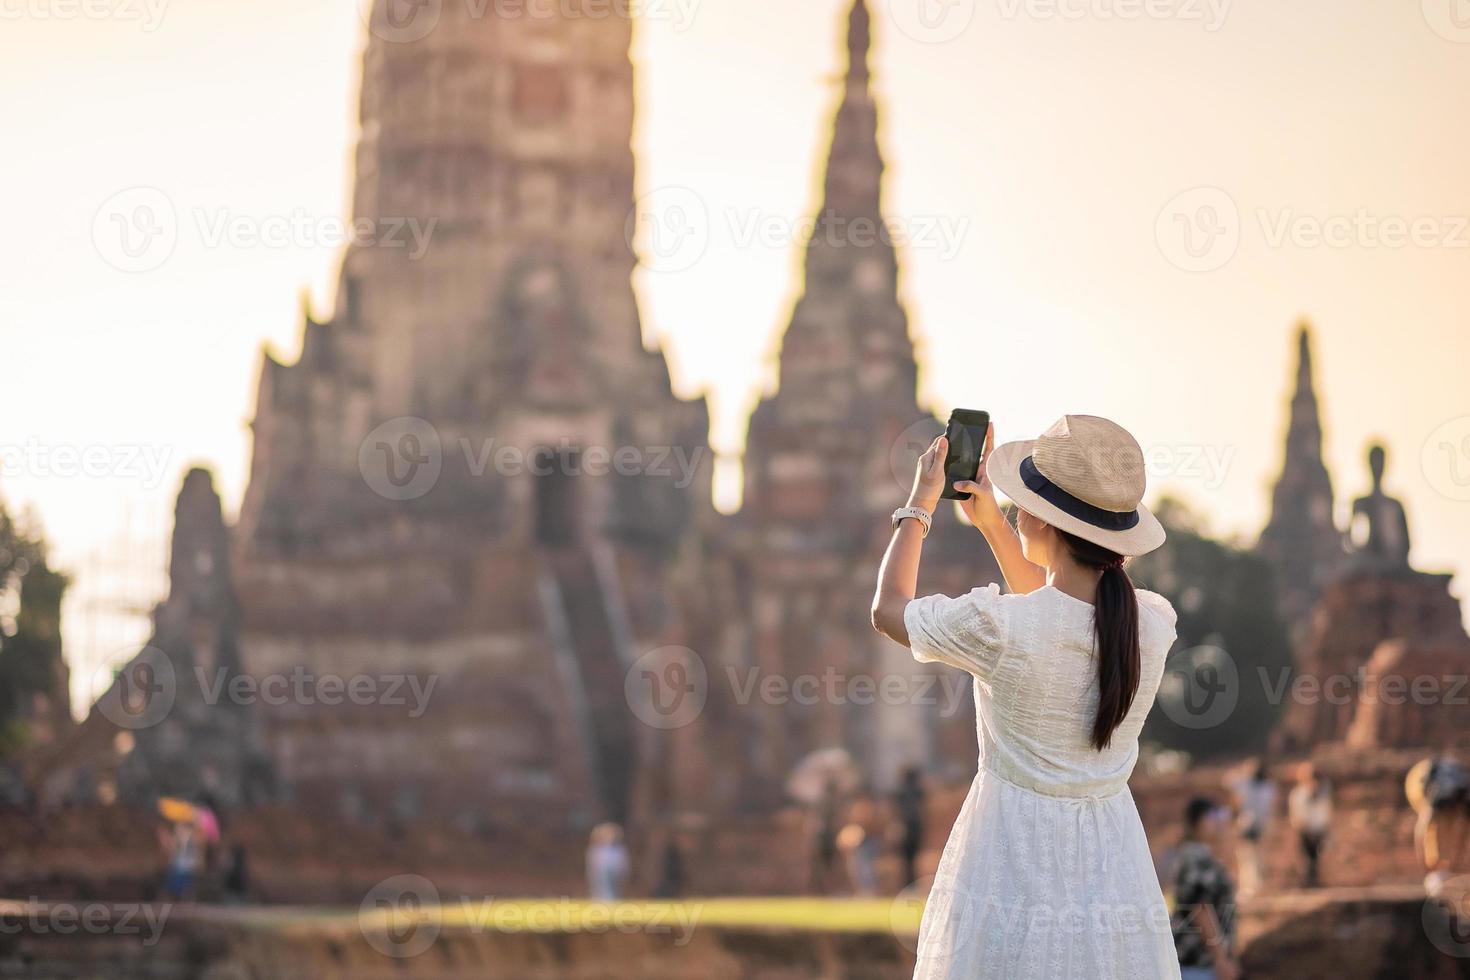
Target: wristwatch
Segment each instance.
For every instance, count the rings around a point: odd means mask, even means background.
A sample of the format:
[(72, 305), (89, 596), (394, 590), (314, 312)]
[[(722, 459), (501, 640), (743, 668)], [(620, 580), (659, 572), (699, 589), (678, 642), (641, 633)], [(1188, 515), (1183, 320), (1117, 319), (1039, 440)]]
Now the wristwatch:
[(905, 506), (894, 511), (892, 517), (892, 526), (896, 531), (904, 519), (912, 518), (918, 521), (922, 528), (923, 537), (927, 537), (931, 527), (931, 514), (922, 508), (913, 506)]

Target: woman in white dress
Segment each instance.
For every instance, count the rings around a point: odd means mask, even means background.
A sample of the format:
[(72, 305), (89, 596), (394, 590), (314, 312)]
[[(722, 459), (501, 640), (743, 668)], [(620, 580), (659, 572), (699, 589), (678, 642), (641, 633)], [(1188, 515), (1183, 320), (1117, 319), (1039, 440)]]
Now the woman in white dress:
[[(1008, 594), (991, 584), (958, 597), (915, 596), (922, 541), (945, 484), (946, 441), (938, 438), (920, 460), (909, 505), (894, 513), (894, 533), (881, 569), (872, 614), (876, 630), (908, 647), (921, 662), (943, 662), (974, 675), (980, 767), (943, 853), (922, 921), (915, 977), (1080, 980), (1180, 977), (1167, 911), (1143, 828), (1126, 783), (1137, 759), (1139, 732), (1152, 705), (1175, 632), (1175, 613), (1165, 598), (1132, 587), (1123, 559), (1155, 549), (1165, 540), (1162, 526), (1141, 504), (1145, 484), (1143, 455), (1134, 438), (1114, 423), (1091, 416), (1066, 416), (1036, 440), (995, 446), (992, 427), (975, 481), (954, 484), (972, 496), (959, 505), (988, 541), (1006, 579)], [(1018, 505), (1018, 533), (1008, 525), (993, 495), (996, 486)]]

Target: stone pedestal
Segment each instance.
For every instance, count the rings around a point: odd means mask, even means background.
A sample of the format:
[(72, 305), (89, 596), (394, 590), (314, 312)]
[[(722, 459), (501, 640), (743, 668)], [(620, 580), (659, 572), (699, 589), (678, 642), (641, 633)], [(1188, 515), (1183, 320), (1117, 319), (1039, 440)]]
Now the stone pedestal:
[[(1454, 720), (1412, 721), (1394, 716), (1421, 712), (1432, 706), (1451, 710), (1450, 696), (1467, 697), (1465, 690), (1453, 690), (1455, 679), (1470, 671), (1470, 641), (1462, 627), (1459, 603), (1449, 592), (1450, 576), (1415, 571), (1352, 571), (1332, 582), (1315, 608), (1291, 684), (1281, 689), (1289, 704), (1272, 744), (1275, 752), (1296, 753), (1325, 742), (1347, 739), (1353, 730), (1356, 745), (1407, 745), (1422, 734), (1427, 740), (1416, 744), (1433, 744)], [(1400, 686), (1418, 678), (1434, 678), (1438, 695), (1425, 695), (1427, 680), (1420, 680), (1420, 701), (1429, 696), (1430, 705), (1419, 705), (1412, 691)], [(1366, 708), (1367, 718), (1355, 725), (1360, 708)]]

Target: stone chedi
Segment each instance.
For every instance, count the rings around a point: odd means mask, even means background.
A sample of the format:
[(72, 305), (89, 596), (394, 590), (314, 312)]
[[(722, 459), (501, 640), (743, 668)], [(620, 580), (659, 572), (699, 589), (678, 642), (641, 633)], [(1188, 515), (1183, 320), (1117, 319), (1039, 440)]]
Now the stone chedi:
[(82, 722), (46, 761), (41, 797), (48, 802), (97, 796), (147, 805), (158, 794), (209, 795), (229, 806), (267, 801), (277, 793), (275, 775), (260, 734), (254, 698), (231, 684), (242, 675), (239, 610), (231, 568), (230, 531), (223, 518), (220, 499), (206, 470), (195, 468), (187, 473), (177, 499), (170, 557), (170, 590), (153, 612), (153, 632), (146, 647), (121, 668)]
[[(918, 454), (943, 427), (918, 406), (914, 347), (897, 287), (899, 259), (886, 233), (882, 198), (883, 157), (878, 140), (878, 111), (868, 61), (871, 15), (861, 0), (850, 9), (847, 37), (848, 60), (822, 186), (822, 198), (804, 254), (805, 282), (783, 336), (778, 365), (779, 388), (755, 408), (748, 433), (743, 504), (737, 522), (756, 668), (786, 677), (828, 678), (836, 696), (790, 701), (761, 717), (761, 757), (787, 770), (806, 752), (832, 746), (848, 747), (868, 774), (887, 785), (904, 765), (948, 758), (973, 766), (972, 714), (964, 697), (946, 716), (936, 673), (913, 662), (906, 651), (871, 632), (868, 612), (875, 570), (889, 536), (889, 514), (904, 499)], [(921, 590), (957, 594), (999, 577), (979, 536), (959, 533), (950, 503), (943, 503), (926, 547)], [(868, 680), (891, 683), (889, 696), (847, 697)]]
[(1273, 488), (1269, 521), (1261, 533), (1257, 548), (1275, 570), (1282, 617), (1292, 626), (1294, 639), (1299, 640), (1312, 607), (1345, 559), (1343, 536), (1335, 522), (1332, 482), (1322, 456), (1322, 427), (1314, 380), (1310, 329), (1305, 323), (1298, 328), (1295, 386), (1291, 399), (1281, 474)]
[(351, 248), (344, 261), (335, 312), (328, 323), (305, 317), (301, 357), (289, 366), (267, 352), (260, 375), (252, 464), (235, 543), (247, 670), (370, 679), (374, 696), (340, 706), (294, 703), (267, 709), (266, 730), (282, 777), (307, 805), (352, 817), (386, 813), (405, 821), (427, 812), (489, 829), (527, 819), (573, 823), (629, 816), (642, 730), (625, 697), (624, 676), (641, 651), (675, 642), (706, 650), (716, 644), (688, 633), (700, 613), (677, 602), (707, 584), (701, 534), (713, 524), (705, 404), (675, 398), (664, 358), (646, 347), (630, 281), (636, 259), (624, 230), (633, 201), (631, 21), (625, 16), (476, 17), (466, 5), (444, 4), (435, 28), (414, 41), (397, 37), (380, 1), (364, 63), (354, 216), (382, 228), (405, 220), (432, 231), (421, 255), (386, 240)]
[(1383, 491), (1386, 451), (1375, 444), (1368, 455), (1372, 491), (1354, 502), (1354, 550), (1313, 611), (1306, 637), (1297, 654), (1297, 671), (1286, 713), (1273, 739), (1278, 750), (1299, 752), (1325, 742), (1345, 741), (1353, 748), (1449, 747), (1469, 734), (1463, 717), (1470, 694), (1465, 679), (1470, 670), (1470, 641), (1462, 624), (1459, 604), (1449, 591), (1450, 575), (1421, 573), (1411, 567), (1409, 527), (1404, 505)]

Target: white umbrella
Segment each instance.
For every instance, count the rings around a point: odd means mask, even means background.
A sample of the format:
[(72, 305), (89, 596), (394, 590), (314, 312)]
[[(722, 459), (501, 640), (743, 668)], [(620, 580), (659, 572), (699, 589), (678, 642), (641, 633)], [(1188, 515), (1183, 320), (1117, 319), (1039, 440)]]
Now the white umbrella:
[(787, 792), (792, 798), (809, 805), (815, 805), (823, 799), (829, 786), (833, 787), (839, 795), (851, 794), (861, 785), (861, 773), (851, 756), (844, 748), (829, 748), (815, 751), (803, 758), (792, 771), (786, 783)]

